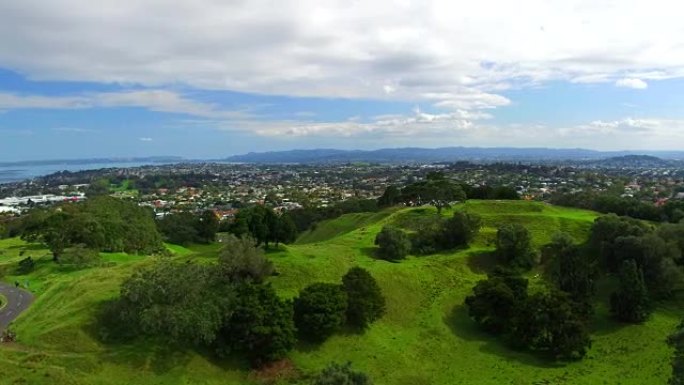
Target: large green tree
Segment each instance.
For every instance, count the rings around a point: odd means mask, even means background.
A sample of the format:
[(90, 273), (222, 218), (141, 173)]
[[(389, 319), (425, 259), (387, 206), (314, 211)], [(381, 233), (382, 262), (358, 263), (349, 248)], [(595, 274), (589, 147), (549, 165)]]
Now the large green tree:
[(378, 254), (380, 258), (392, 261), (403, 259), (407, 256), (411, 249), (411, 243), (407, 235), (402, 231), (396, 228), (389, 226), (385, 226), (377, 235), (375, 239), (375, 243), (378, 247)]
[(554, 359), (578, 359), (584, 357), (591, 345), (591, 341), (585, 324), (577, 312), (573, 302), (566, 293), (554, 290), (546, 293), (541, 292), (533, 294), (524, 301), (514, 318), (511, 338), (514, 344)]
[(294, 318), (295, 324), (302, 338), (312, 341), (318, 342), (323, 341), (330, 336), (344, 324), (347, 310), (347, 293), (338, 285), (326, 283), (315, 283), (302, 290), (294, 301)]
[(512, 326), (512, 320), (516, 313), (527, 296), (527, 280), (519, 276), (507, 273), (498, 272), (491, 275), (486, 279), (479, 281), (473, 289), (473, 293), (465, 298), (465, 303), (468, 308), (469, 316), (485, 330), (489, 332), (497, 334), (509, 331)]
[(624, 261), (620, 269), (620, 283), (618, 291), (612, 294), (611, 299), (611, 312), (619, 321), (634, 323), (640, 323), (645, 321), (648, 317), (650, 313), (650, 302), (642, 271), (637, 265), (635, 261), (630, 259)]
[(348, 304), (346, 316), (348, 324), (355, 328), (364, 329), (371, 323), (380, 318), (385, 312), (385, 299), (377, 282), (369, 272), (361, 267), (352, 267), (342, 278), (342, 286), (347, 295)]
[(293, 320), (293, 308), (291, 302), (280, 299), (270, 285), (249, 283), (244, 283), (237, 286), (235, 293), (235, 302), (227, 314), (215, 340), (216, 350), (219, 355), (224, 356), (232, 352), (240, 352), (246, 356), (254, 366), (258, 366), (281, 359), (293, 348), (296, 342), (296, 330)]
[(532, 241), (530, 232), (523, 226), (519, 224), (509, 224), (501, 227), (497, 230), (496, 245), (496, 253), (499, 259), (508, 266), (521, 269), (530, 269), (535, 263), (535, 253), (532, 247)]

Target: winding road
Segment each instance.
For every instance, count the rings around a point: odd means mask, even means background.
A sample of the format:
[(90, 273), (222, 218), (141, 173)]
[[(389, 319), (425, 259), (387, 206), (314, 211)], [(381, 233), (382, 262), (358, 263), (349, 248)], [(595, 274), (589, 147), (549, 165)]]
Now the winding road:
[(0, 331), (4, 330), (9, 324), (25, 310), (29, 307), (34, 298), (30, 292), (17, 288), (13, 285), (0, 282), (0, 293), (7, 298), (7, 304), (0, 312)]

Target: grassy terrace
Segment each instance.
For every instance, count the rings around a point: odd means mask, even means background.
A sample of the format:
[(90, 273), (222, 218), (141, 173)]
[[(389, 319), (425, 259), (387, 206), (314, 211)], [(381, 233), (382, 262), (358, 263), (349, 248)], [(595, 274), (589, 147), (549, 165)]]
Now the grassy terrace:
[[(536, 247), (545, 244), (556, 231), (566, 231), (579, 241), (585, 240), (596, 213), (529, 202), (472, 201), (454, 208), (481, 214), (485, 226), (470, 249), (424, 257), (410, 257), (399, 264), (373, 259), (375, 234), (386, 224), (394, 224), (410, 230), (427, 217), (437, 215), (433, 208), (400, 209), (368, 214), (352, 214), (321, 223), (312, 231), (302, 235), (297, 243), (268, 253), (280, 274), (271, 281), (283, 297), (293, 297), (300, 289), (313, 282), (337, 282), (350, 267), (359, 265), (369, 270), (378, 280), (387, 298), (389, 312), (363, 335), (339, 333), (320, 346), (301, 345), (289, 355), (304, 379), (331, 361), (352, 361), (355, 368), (366, 371), (379, 385), (469, 384), (663, 384), (668, 377), (670, 349), (664, 342), (684, 314), (680, 307), (662, 304), (648, 322), (639, 326), (627, 326), (611, 322), (606, 315), (610, 282), (601, 282), (594, 325), (592, 350), (583, 361), (566, 364), (549, 363), (524, 353), (512, 351), (495, 339), (477, 330), (462, 304), (474, 284), (485, 276), (492, 263), (490, 253), (498, 224), (520, 222), (532, 231)], [(41, 246), (11, 239), (0, 241), (0, 266), (8, 282), (29, 280), (30, 287), (37, 297), (35, 303), (14, 324), (20, 343), (0, 347), (0, 384), (245, 384), (258, 383), (243, 362), (218, 362), (191, 349), (171, 348), (149, 340), (125, 345), (101, 345), (94, 336), (93, 319), (99, 303), (116, 295), (121, 281), (137, 268), (152, 261), (150, 257), (103, 253), (107, 265), (76, 271), (65, 271), (51, 263), (49, 254)], [(176, 259), (209, 262), (214, 258), (218, 245), (185, 248), (169, 245)], [(28, 276), (14, 277), (14, 268), (19, 260), (28, 254), (38, 261), (36, 270)], [(533, 271), (529, 276), (532, 284), (541, 284), (541, 277)]]

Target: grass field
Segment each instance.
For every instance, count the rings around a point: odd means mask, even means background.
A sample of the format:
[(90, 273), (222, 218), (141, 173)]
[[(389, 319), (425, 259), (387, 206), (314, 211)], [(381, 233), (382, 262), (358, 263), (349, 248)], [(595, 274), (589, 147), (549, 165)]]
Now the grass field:
[[(378, 280), (388, 301), (387, 314), (363, 335), (340, 333), (319, 346), (301, 345), (289, 355), (303, 378), (292, 382), (305, 385), (307, 376), (319, 370), (331, 361), (351, 361), (355, 367), (368, 373), (377, 385), (468, 384), (624, 384), (665, 384), (668, 377), (670, 349), (664, 342), (684, 314), (680, 306), (662, 304), (647, 323), (638, 327), (615, 324), (607, 316), (608, 289), (599, 290), (591, 351), (583, 361), (566, 364), (555, 364), (509, 349), (495, 339), (479, 331), (469, 319), (462, 304), (474, 284), (485, 276), (492, 263), (490, 253), (497, 225), (511, 222), (521, 223), (532, 231), (536, 246), (546, 243), (557, 230), (567, 231), (580, 242), (585, 239), (595, 214), (587, 211), (562, 208), (531, 202), (472, 201), (454, 208), (477, 213), (483, 217), (484, 228), (470, 249), (430, 256), (410, 257), (398, 264), (374, 259), (374, 237), (384, 224), (392, 224), (410, 229), (426, 217), (437, 215), (433, 208), (402, 209), (372, 214), (351, 214), (319, 224), (316, 229), (303, 235), (296, 244), (268, 253), (280, 274), (271, 281), (283, 297), (293, 297), (300, 289), (313, 282), (337, 282), (350, 267), (358, 265), (368, 269)], [(119, 283), (136, 268), (151, 262), (151, 258), (121, 254), (102, 255), (109, 262), (106, 266), (76, 271), (61, 271), (51, 263), (49, 255), (38, 246), (12, 239), (0, 241), (0, 267), (5, 273), (5, 280), (28, 281), (37, 298), (31, 308), (18, 319), (14, 328), (21, 341), (17, 344), (0, 347), (0, 384), (252, 384), (254, 376), (242, 362), (217, 362), (195, 351), (167, 347), (148, 340), (117, 346), (102, 345), (95, 339), (92, 322), (97, 304), (116, 295)], [(185, 248), (168, 245), (177, 259), (207, 261), (215, 256), (218, 245)], [(38, 268), (26, 278), (12, 275), (22, 251), (38, 260)], [(533, 284), (543, 284), (534, 271), (530, 276)]]

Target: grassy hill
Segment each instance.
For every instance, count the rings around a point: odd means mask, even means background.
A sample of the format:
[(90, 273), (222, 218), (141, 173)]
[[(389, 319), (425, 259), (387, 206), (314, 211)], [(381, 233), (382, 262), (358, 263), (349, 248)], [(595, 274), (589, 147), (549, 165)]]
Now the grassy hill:
[[(306, 384), (306, 376), (319, 370), (331, 361), (352, 361), (355, 368), (365, 371), (380, 385), (465, 384), (664, 384), (669, 375), (669, 349), (664, 340), (678, 323), (684, 312), (675, 306), (661, 306), (644, 326), (626, 326), (614, 323), (607, 318), (607, 290), (600, 290), (591, 351), (583, 361), (561, 365), (538, 359), (528, 354), (512, 351), (495, 339), (479, 331), (467, 316), (462, 302), (475, 283), (484, 277), (492, 262), (490, 254), (497, 225), (517, 221), (532, 230), (535, 246), (543, 245), (558, 230), (569, 232), (579, 241), (585, 240), (596, 213), (564, 208), (529, 202), (471, 201), (453, 208), (481, 214), (485, 226), (470, 249), (430, 256), (411, 257), (397, 264), (374, 259), (374, 237), (384, 224), (392, 224), (412, 230), (424, 219), (438, 214), (431, 208), (396, 209), (374, 214), (351, 214), (319, 224), (316, 229), (303, 235), (296, 244), (268, 253), (280, 274), (271, 281), (283, 297), (293, 297), (300, 289), (313, 282), (337, 282), (350, 267), (358, 265), (368, 269), (378, 280), (388, 300), (387, 314), (364, 334), (340, 333), (319, 346), (300, 345), (289, 355), (302, 377), (300, 384)], [(242, 362), (218, 362), (189, 349), (168, 348), (153, 341), (143, 341), (127, 345), (102, 345), (95, 339), (92, 323), (97, 304), (116, 295), (119, 283), (137, 267), (150, 262), (150, 258), (120, 254), (103, 255), (108, 265), (77, 271), (62, 271), (51, 263), (45, 249), (12, 239), (0, 241), (0, 268), (5, 270), (5, 280), (28, 279), (37, 299), (31, 308), (18, 319), (14, 328), (18, 333), (21, 343), (0, 347), (0, 373), (5, 384), (252, 384), (255, 377)], [(172, 247), (178, 260), (210, 261), (218, 245), (188, 248)], [(28, 277), (14, 277), (12, 272), (22, 253), (39, 259), (38, 268)], [(533, 271), (529, 276), (533, 284), (541, 284), (541, 277)]]

